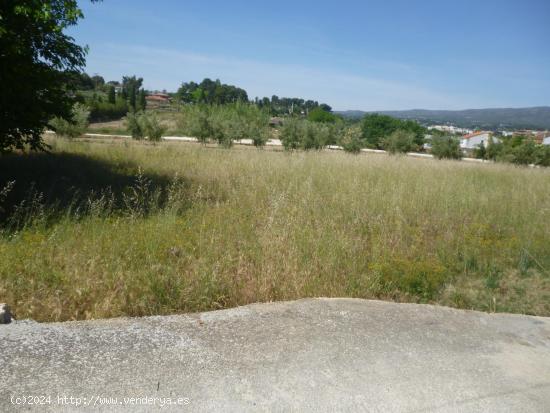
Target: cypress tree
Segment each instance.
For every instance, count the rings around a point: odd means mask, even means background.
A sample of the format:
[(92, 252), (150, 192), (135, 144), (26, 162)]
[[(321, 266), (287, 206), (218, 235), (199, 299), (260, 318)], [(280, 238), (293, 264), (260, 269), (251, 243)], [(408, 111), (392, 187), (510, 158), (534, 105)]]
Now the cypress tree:
[(112, 104), (115, 104), (116, 100), (116, 97), (115, 90), (114, 86), (110, 86), (108, 92), (108, 102)]

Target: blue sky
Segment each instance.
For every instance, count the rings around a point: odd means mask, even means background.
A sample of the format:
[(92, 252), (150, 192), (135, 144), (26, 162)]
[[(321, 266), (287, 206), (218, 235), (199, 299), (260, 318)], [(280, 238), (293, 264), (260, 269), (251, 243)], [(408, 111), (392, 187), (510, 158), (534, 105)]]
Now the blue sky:
[(99, 73), (108, 80), (119, 80), (124, 74), (143, 76), (145, 88), (175, 91), (183, 81), (199, 81), (206, 77), (243, 87), (251, 98), (275, 95), (319, 100), (339, 109), (383, 110), (420, 108), (437, 109), (457, 109), (491, 107), (550, 106), (550, 0), (461, 0), (291, 1), (257, 1), (105, 0), (100, 3), (80, 2), (86, 18), (68, 32), (79, 42), (89, 46), (86, 71), (91, 74)]

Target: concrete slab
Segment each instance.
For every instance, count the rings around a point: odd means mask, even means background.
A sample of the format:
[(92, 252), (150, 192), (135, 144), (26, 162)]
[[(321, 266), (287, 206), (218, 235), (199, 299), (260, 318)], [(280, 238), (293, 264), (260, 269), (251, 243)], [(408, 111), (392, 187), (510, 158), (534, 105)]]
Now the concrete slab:
[[(402, 304), (354, 299), (309, 299), (292, 302), (257, 304), (226, 310), (197, 314), (42, 324), (22, 321), (0, 326), (0, 411), (159, 411), (282, 411), (457, 412), (550, 412), (550, 318), (465, 311), (426, 305)], [(30, 406), (24, 396), (45, 397)]]

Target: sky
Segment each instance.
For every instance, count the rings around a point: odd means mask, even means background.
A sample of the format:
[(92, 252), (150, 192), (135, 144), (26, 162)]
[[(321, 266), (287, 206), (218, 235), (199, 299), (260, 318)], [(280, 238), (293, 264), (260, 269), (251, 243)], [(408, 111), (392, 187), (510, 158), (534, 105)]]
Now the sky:
[(95, 4), (84, 0), (79, 3), (86, 17), (67, 32), (79, 43), (89, 47), (86, 70), (90, 75), (99, 74), (107, 80), (119, 80), (125, 75), (143, 76), (146, 89), (176, 91), (182, 82), (201, 80), (206, 77), (245, 88), (250, 98), (275, 95), (316, 100), (327, 103), (337, 110), (464, 109), (470, 108), (550, 106), (550, 0), (445, 0), (279, 1), (106, 0)]

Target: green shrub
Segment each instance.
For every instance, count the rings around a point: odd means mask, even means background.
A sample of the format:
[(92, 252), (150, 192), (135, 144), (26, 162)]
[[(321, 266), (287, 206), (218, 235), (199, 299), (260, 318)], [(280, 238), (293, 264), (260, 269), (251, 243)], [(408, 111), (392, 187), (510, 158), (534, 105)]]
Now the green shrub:
[(550, 167), (550, 145), (540, 145), (536, 154), (535, 164), (541, 166)]
[(352, 126), (344, 129), (341, 134), (340, 140), (340, 144), (345, 151), (352, 153), (359, 153), (362, 146), (362, 139), (361, 141), (362, 133), (360, 126)]
[(431, 152), (434, 157), (438, 159), (461, 159), (463, 154), (460, 147), (460, 143), (458, 139), (451, 136), (433, 136), (431, 142)]
[(269, 136), (269, 115), (254, 105), (241, 102), (231, 104), (206, 106), (208, 105), (187, 105), (183, 107), (183, 113), (177, 125), (187, 134), (196, 138), (205, 143), (209, 138), (213, 138), (221, 145), (227, 147), (231, 146), (234, 140), (248, 139), (252, 139), (255, 146), (264, 146)]
[(323, 149), (327, 144), (329, 140), (330, 136), (330, 131), (329, 127), (320, 123), (313, 122), (309, 121), (303, 121), (302, 126), (302, 142), (301, 149), (308, 150), (313, 149), (318, 150)]
[(494, 161), (501, 156), (501, 154), (503, 151), (504, 147), (502, 143), (500, 142), (495, 142), (493, 138), (489, 136), (488, 144), (486, 148), (486, 154), (485, 152), (486, 159), (492, 160)]
[[(114, 103), (110, 101), (105, 102), (94, 100), (88, 103), (90, 107), (90, 121), (106, 121), (120, 119), (125, 116), (129, 109), (127, 104), (125, 100), (119, 97)], [(111, 95), (108, 99), (112, 99)]]
[(157, 115), (153, 112), (137, 112), (131, 111), (127, 113), (126, 122), (128, 130), (134, 139), (142, 139), (146, 137), (151, 141), (157, 142), (161, 140), (162, 134), (165, 132), (166, 128), (160, 124)]
[(281, 140), (285, 149), (290, 150), (301, 148), (305, 150), (316, 149), (318, 150), (324, 148), (328, 143), (331, 137), (331, 129), (326, 125), (296, 118), (290, 118), (285, 120), (281, 129)]
[(486, 148), (484, 144), (479, 144), (474, 150), (474, 157), (478, 159), (486, 159), (487, 157), (487, 153)]
[(294, 118), (289, 118), (284, 120), (284, 122), (280, 131), (280, 138), (283, 145), (286, 150), (292, 150), (297, 149), (301, 147), (302, 137), (302, 133), (301, 120)]
[(140, 123), (143, 130), (148, 139), (151, 141), (157, 142), (161, 140), (162, 134), (167, 130), (160, 122), (155, 112), (142, 112), (139, 118)]
[(420, 148), (424, 142), (424, 134), (427, 132), (425, 128), (415, 121), (409, 120), (402, 120), (386, 115), (372, 113), (364, 116), (361, 123), (362, 132), (364, 141), (368, 147), (378, 149), (383, 149), (384, 143), (384, 139), (396, 131), (401, 130), (409, 132), (413, 135), (413, 141), (416, 146)]
[(72, 117), (70, 121), (58, 117), (54, 118), (50, 121), (50, 125), (58, 135), (70, 138), (75, 138), (84, 134), (89, 124), (88, 118), (89, 120), (90, 112), (88, 107), (80, 103), (76, 103), (72, 109)]
[(334, 123), (338, 120), (337, 116), (329, 112), (324, 110), (319, 107), (317, 107), (309, 112), (307, 119), (310, 121), (314, 122), (325, 123)]
[(415, 137), (413, 133), (403, 130), (397, 130), (382, 140), (382, 147), (387, 151), (392, 154), (401, 153), (406, 153), (411, 151), (416, 148), (414, 141)]
[(139, 116), (140, 116), (139, 112), (129, 111), (126, 116), (126, 126), (131, 135), (135, 139), (142, 139), (145, 137), (145, 133), (139, 120)]
[(212, 130), (209, 118), (210, 111), (208, 106), (204, 105), (185, 105), (182, 110), (182, 116), (178, 122), (178, 126), (188, 135), (196, 138), (201, 142), (205, 144), (212, 135)]
[(525, 165), (534, 164), (537, 159), (537, 146), (535, 142), (531, 139), (525, 139), (518, 145), (514, 147), (511, 151), (511, 162), (516, 164)]

